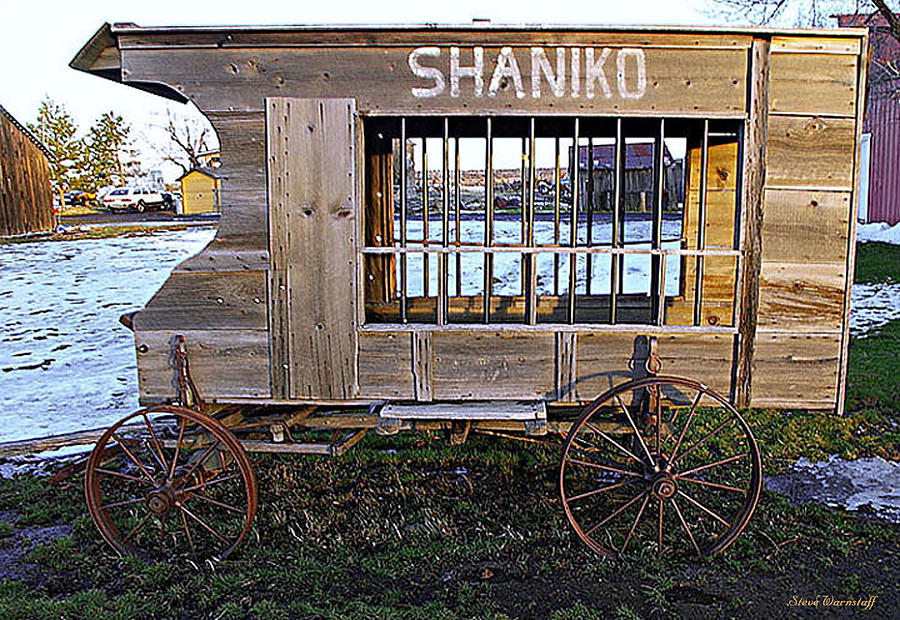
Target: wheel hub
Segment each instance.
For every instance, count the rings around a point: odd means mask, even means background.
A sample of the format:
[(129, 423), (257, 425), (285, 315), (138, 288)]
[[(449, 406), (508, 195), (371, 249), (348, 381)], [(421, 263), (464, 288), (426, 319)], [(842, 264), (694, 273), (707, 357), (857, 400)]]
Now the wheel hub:
[(657, 476), (653, 481), (651, 485), (651, 492), (656, 499), (665, 500), (674, 496), (677, 491), (677, 485), (673, 477), (666, 473), (664, 473)]
[(166, 514), (174, 508), (175, 500), (175, 493), (169, 486), (163, 486), (149, 493), (146, 499), (146, 506), (151, 513), (157, 516), (161, 516)]

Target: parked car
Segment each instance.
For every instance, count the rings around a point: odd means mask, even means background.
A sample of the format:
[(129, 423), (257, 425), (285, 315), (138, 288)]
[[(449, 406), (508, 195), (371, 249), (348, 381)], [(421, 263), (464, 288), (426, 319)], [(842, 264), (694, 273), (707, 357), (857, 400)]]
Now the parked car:
[(103, 199), (104, 206), (112, 212), (133, 211), (140, 213), (152, 208), (161, 209), (171, 209), (174, 203), (170, 194), (144, 188), (124, 187), (115, 189), (107, 193)]
[(96, 193), (79, 190), (73, 190), (65, 193), (65, 204), (72, 206), (85, 206), (99, 203), (98, 202)]

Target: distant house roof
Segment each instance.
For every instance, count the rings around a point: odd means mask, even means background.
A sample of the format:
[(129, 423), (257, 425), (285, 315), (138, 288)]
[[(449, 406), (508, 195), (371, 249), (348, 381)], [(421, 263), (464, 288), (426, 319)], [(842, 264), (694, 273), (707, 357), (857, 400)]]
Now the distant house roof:
[(55, 159), (51, 153), (42, 142), (37, 139), (27, 128), (20, 123), (0, 104), (0, 115), (6, 118), (32, 142), (35, 144), (50, 161)]
[[(633, 143), (626, 145), (625, 169), (649, 169), (653, 167), (653, 143)], [(615, 165), (615, 145), (610, 143), (605, 145), (594, 145), (593, 150), (593, 169), (613, 169)], [(586, 170), (588, 166), (588, 146), (579, 146), (579, 168)], [(667, 147), (663, 149), (664, 165), (670, 165), (673, 159)]]
[(220, 179), (224, 177), (214, 170), (210, 168), (195, 167), (182, 175), (176, 181), (180, 181), (192, 173), (196, 172), (204, 175), (214, 179)]
[(841, 27), (867, 27), (869, 31), (871, 58), (869, 66), (868, 85), (870, 94), (878, 96), (889, 95), (895, 95), (900, 89), (900, 42), (891, 32), (888, 22), (880, 12), (869, 14), (842, 14), (833, 16)]

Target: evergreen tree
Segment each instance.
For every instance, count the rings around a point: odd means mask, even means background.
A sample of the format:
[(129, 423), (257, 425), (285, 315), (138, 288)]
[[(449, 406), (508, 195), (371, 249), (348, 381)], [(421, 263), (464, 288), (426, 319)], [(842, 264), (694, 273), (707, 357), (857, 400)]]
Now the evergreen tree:
[(100, 188), (112, 185), (122, 186), (126, 184), (127, 170), (135, 159), (135, 153), (130, 140), (131, 126), (111, 110), (101, 115), (90, 129), (87, 142), (85, 169), (93, 187)]
[(49, 170), (52, 184), (56, 193), (60, 193), (73, 189), (81, 189), (85, 181), (84, 166), (84, 156), (85, 146), (84, 141), (77, 136), (78, 129), (74, 120), (67, 112), (64, 106), (57, 104), (48, 97), (41, 102), (36, 122), (28, 125), (29, 130), (43, 143), (50, 153)]

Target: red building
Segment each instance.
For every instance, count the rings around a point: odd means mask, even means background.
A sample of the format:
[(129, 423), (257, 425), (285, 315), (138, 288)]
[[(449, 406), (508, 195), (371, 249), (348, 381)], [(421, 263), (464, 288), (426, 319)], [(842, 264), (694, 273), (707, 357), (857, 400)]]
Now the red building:
[(868, 133), (869, 169), (860, 171), (862, 180), (868, 179), (868, 202), (865, 220), (871, 222), (887, 222), (893, 225), (900, 220), (900, 42), (891, 35), (886, 19), (881, 14), (865, 15), (836, 15), (840, 27), (869, 27), (871, 58), (868, 71), (867, 90), (867, 100), (863, 128), (864, 135)]

